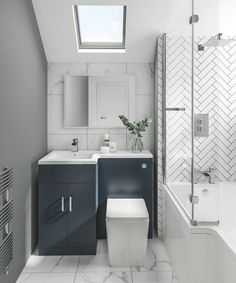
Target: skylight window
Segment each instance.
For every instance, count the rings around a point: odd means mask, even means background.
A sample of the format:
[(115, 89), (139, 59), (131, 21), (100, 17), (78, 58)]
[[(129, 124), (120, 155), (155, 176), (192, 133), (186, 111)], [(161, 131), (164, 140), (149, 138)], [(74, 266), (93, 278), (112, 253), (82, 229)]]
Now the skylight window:
[(74, 5), (73, 8), (75, 22), (77, 43), (79, 49), (125, 49), (126, 10), (126, 6), (116, 6), (79, 5)]

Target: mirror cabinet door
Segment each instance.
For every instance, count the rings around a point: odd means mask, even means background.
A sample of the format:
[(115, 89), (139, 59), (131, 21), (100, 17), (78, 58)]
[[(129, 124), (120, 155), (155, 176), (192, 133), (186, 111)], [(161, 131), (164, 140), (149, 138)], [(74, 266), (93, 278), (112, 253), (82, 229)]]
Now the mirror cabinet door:
[(118, 116), (123, 114), (131, 120), (135, 120), (135, 100), (134, 81), (134, 77), (125, 75), (127, 76), (93, 76), (89, 77), (89, 126), (94, 127), (122, 127), (122, 124)]
[(65, 98), (64, 102), (65, 106), (64, 112), (65, 114), (65, 128), (88, 127), (88, 76), (65, 75)]

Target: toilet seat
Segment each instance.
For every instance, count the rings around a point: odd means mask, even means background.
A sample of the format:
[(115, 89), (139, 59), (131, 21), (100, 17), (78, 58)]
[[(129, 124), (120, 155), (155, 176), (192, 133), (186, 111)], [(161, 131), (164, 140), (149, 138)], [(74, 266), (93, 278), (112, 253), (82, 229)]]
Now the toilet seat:
[(149, 220), (149, 216), (146, 205), (144, 200), (140, 198), (134, 199), (129, 199), (125, 198), (121, 199), (120, 198), (114, 199), (109, 198), (107, 201), (107, 206), (106, 217), (107, 221), (132, 221)]

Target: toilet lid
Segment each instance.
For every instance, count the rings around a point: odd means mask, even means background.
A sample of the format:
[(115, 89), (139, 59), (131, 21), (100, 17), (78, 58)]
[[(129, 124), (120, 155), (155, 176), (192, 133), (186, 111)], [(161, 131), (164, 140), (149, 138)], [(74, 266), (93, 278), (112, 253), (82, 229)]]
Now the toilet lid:
[(107, 218), (116, 220), (118, 219), (129, 220), (148, 219), (149, 217), (147, 209), (144, 200), (140, 198), (141, 199), (108, 199), (107, 202), (107, 207), (106, 216)]

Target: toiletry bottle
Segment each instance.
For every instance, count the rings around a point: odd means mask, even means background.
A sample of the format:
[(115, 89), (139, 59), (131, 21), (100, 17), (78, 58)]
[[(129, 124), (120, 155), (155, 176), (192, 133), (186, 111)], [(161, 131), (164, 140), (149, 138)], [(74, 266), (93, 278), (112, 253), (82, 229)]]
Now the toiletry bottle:
[(105, 146), (109, 146), (109, 142), (110, 142), (109, 138), (109, 134), (107, 132), (104, 137), (104, 144)]
[(115, 153), (117, 148), (117, 146), (116, 142), (114, 142), (110, 141), (109, 143), (110, 151), (111, 153)]

